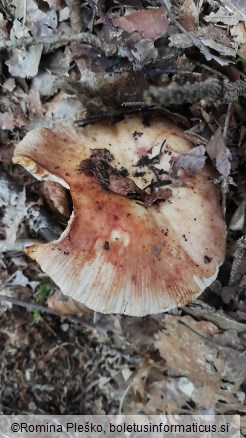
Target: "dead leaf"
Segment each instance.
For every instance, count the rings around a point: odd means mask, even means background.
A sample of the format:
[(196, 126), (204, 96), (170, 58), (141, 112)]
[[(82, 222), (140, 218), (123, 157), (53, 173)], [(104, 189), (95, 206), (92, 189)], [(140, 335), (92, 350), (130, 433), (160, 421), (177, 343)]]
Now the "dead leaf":
[(56, 290), (53, 294), (48, 297), (47, 301), (48, 307), (49, 307), (57, 312), (62, 315), (74, 315), (78, 314), (91, 313), (91, 312), (87, 307), (75, 300), (62, 294), (62, 292), (58, 290)]
[(238, 55), (245, 60), (246, 60), (246, 43), (241, 45), (239, 50), (238, 51)]
[(13, 8), (15, 18), (20, 19), (18, 20), (22, 20), (25, 12), (25, 27), (30, 30), (33, 36), (45, 36), (52, 35), (53, 31), (57, 26), (58, 22), (56, 10), (52, 9), (48, 10), (44, 12), (40, 9), (34, 0), (26, 0), (26, 8), (23, 7), (23, 3), (18, 0), (11, 0)]
[(52, 75), (50, 71), (46, 71), (44, 72), (40, 72), (33, 80), (33, 88), (41, 95), (39, 96), (51, 97), (58, 92), (58, 87), (56, 83), (56, 76)]
[(83, 70), (81, 73), (81, 77), (80, 81), (74, 81), (64, 76), (59, 82), (59, 87), (68, 94), (75, 94), (79, 100), (90, 114), (95, 115), (95, 113), (108, 113), (112, 114), (117, 111), (123, 111), (122, 107), (122, 103), (132, 103), (141, 101), (143, 98), (143, 92), (148, 86), (145, 76), (140, 72), (131, 71), (111, 73), (95, 73), (89, 70)]
[(8, 143), (0, 144), (0, 162), (9, 165), (12, 163), (12, 160), (14, 152), (14, 146), (13, 144), (8, 142)]
[(50, 207), (53, 211), (58, 212), (64, 216), (69, 217), (70, 215), (70, 211), (68, 203), (68, 199), (66, 190), (61, 184), (51, 181), (45, 181), (43, 185), (43, 192), (47, 202)]
[(63, 9), (64, 5), (64, 1), (62, 0), (46, 0), (47, 4), (48, 3), (50, 8), (53, 9), (60, 11), (59, 10)]
[(240, 22), (238, 25), (234, 26), (230, 29), (230, 34), (234, 37), (234, 41), (238, 44), (240, 45), (246, 43), (246, 28), (244, 23)]
[(20, 20), (16, 19), (13, 22), (13, 26), (12, 26), (10, 34), (10, 38), (12, 41), (16, 41), (17, 39), (26, 38), (30, 37), (30, 31)]
[(109, 184), (108, 189), (115, 193), (116, 193), (122, 196), (134, 196), (139, 195), (140, 199), (145, 198), (145, 194), (134, 182), (134, 181), (129, 178), (118, 175), (113, 174), (109, 176)]
[(237, 231), (242, 231), (244, 227), (245, 222), (246, 204), (246, 196), (240, 203), (240, 204), (233, 215), (232, 219), (231, 220), (229, 228), (232, 230)]
[(192, 149), (188, 152), (183, 153), (173, 160), (172, 165), (172, 171), (177, 174), (180, 169), (184, 169), (187, 173), (191, 175), (199, 171), (204, 167), (206, 159), (205, 153), (206, 149), (203, 145), (198, 146)]
[(7, 20), (5, 20), (2, 13), (0, 13), (0, 40), (4, 40), (8, 39)]
[(167, 33), (168, 27), (168, 21), (165, 10), (164, 8), (153, 8), (149, 9), (136, 11), (124, 16), (116, 18), (112, 20), (114, 26), (119, 27), (131, 34), (135, 33), (130, 39), (135, 42), (139, 41), (143, 39), (148, 39), (154, 41), (159, 38), (163, 36)]
[(3, 112), (5, 113), (0, 113), (0, 128), (3, 130), (8, 130), (13, 131), (14, 129), (14, 116), (12, 112)]
[(228, 25), (236, 25), (242, 18), (240, 14), (236, 14), (234, 10), (232, 13), (229, 9), (224, 6), (220, 6), (218, 10), (216, 12), (212, 12), (207, 16), (204, 18), (206, 22), (215, 23), (222, 23)]
[(43, 48), (42, 44), (33, 46), (27, 49), (24, 48), (20, 49), (15, 49), (12, 51), (12, 55), (8, 61), (6, 61), (6, 65), (9, 67), (9, 71), (11, 75), (16, 76), (23, 78), (29, 78), (33, 77), (37, 75), (41, 56)]
[(194, 2), (194, 0), (185, 0), (181, 7), (180, 6), (179, 15), (179, 19), (180, 23), (184, 28), (187, 31), (192, 31), (196, 29), (198, 25), (199, 21), (199, 12), (198, 8)]
[(24, 217), (26, 212), (25, 203), (26, 197), (25, 193), (25, 189), (22, 189), (10, 176), (2, 172), (0, 183), (0, 207), (3, 214), (1, 221), (4, 226), (5, 235), (5, 239), (0, 241), (0, 250), (3, 251), (7, 250), (14, 243), (16, 239), (18, 228)]
[(3, 88), (8, 91), (12, 93), (16, 86), (15, 80), (14, 78), (10, 78), (6, 80), (3, 84)]
[(200, 38), (200, 40), (205, 46), (210, 48), (218, 52), (221, 56), (236, 57), (236, 48), (231, 47), (227, 47), (226, 45), (218, 43), (214, 39), (210, 38)]
[[(198, 48), (205, 57), (207, 61), (215, 60), (217, 62), (221, 65), (224, 66), (229, 64), (232, 62), (230, 59), (217, 55), (213, 54), (209, 49), (201, 40), (201, 35), (195, 32), (186, 35), (182, 33), (181, 34), (177, 33), (169, 36), (169, 47), (184, 48), (188, 48), (193, 46), (193, 45)], [(218, 45), (215, 47), (220, 48)]]
[(209, 156), (212, 161), (215, 160), (216, 167), (220, 174), (226, 177), (229, 176), (231, 168), (231, 164), (229, 160), (231, 156), (231, 154), (229, 150), (226, 146), (224, 142), (223, 136), (220, 126), (205, 147)]
[(63, 120), (70, 118), (76, 118), (80, 109), (81, 109), (81, 105), (78, 99), (69, 96), (63, 92), (59, 92), (53, 99), (43, 105), (43, 108), (45, 116), (45, 120), (48, 122), (53, 122)]
[(134, 49), (133, 47), (132, 51), (134, 54), (134, 56), (140, 63), (144, 65), (153, 62), (157, 59), (158, 55), (158, 51), (156, 47), (154, 46), (154, 42), (151, 40), (146, 39), (142, 39), (134, 44)]
[(203, 407), (207, 407), (214, 406), (219, 391), (220, 383), (220, 376), (224, 367), (224, 360), (217, 358), (217, 350), (206, 342), (203, 338), (196, 335), (187, 327), (180, 323), (180, 321), (185, 322), (204, 336), (212, 337), (219, 332), (218, 328), (210, 322), (202, 321), (198, 322), (189, 317), (180, 317), (165, 315), (165, 322), (166, 329), (157, 333), (155, 345), (159, 350), (161, 357), (165, 359), (168, 368), (172, 369), (172, 372), (186, 377), (192, 381), (190, 399), (194, 398), (194, 391), (197, 391), (199, 395), (203, 400)]

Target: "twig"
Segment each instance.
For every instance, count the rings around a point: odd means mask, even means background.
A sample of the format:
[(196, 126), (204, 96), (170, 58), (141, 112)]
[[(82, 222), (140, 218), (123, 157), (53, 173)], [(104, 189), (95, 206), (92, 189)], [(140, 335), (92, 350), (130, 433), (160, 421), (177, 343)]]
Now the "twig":
[(192, 316), (196, 319), (204, 319), (213, 323), (219, 328), (223, 330), (229, 330), (233, 329), (239, 332), (245, 331), (245, 324), (239, 322), (233, 319), (220, 311), (219, 311), (207, 304), (200, 300), (195, 299), (193, 302), (181, 308), (186, 313)]
[(195, 334), (200, 337), (204, 340), (214, 345), (219, 348), (233, 350), (231, 351), (236, 351), (244, 353), (244, 349), (239, 350), (239, 349), (232, 346), (222, 344), (213, 339), (209, 338), (201, 333), (200, 333), (188, 324), (185, 322), (181, 320), (179, 320), (178, 323), (184, 326), (190, 330)]
[(73, 42), (82, 42), (86, 44), (89, 44), (97, 48), (102, 50), (106, 56), (112, 56), (117, 52), (117, 48), (115, 44), (108, 44), (101, 40), (93, 34), (81, 32), (77, 34), (54, 34), (50, 36), (38, 37), (39, 38), (34, 37), (24, 38), (18, 40), (12, 41), (6, 41), (0, 40), (0, 51), (7, 49), (12, 50), (18, 48), (28, 47), (33, 45), (46, 44), (57, 45), (61, 46)]
[(229, 103), (226, 116), (224, 127), (223, 134), (224, 142), (226, 143), (228, 131), (230, 118), (231, 117), (232, 107), (232, 103)]
[(2, 301), (6, 301), (18, 306), (23, 307), (27, 309), (33, 310), (37, 309), (41, 312), (46, 313), (52, 315), (58, 316), (62, 319), (66, 319), (72, 321), (70, 322), (79, 323), (83, 325), (87, 328), (91, 330), (96, 330), (99, 328), (104, 331), (106, 330), (102, 327), (98, 325), (100, 324), (95, 325), (92, 323), (88, 323), (84, 320), (81, 318), (63, 315), (61, 315), (57, 312), (42, 305), (31, 303), (21, 300), (3, 295), (0, 295), (0, 302)]
[(231, 286), (235, 284), (236, 282), (236, 278), (238, 271), (238, 269), (241, 263), (244, 256), (244, 254), (246, 250), (246, 236), (242, 236), (237, 242), (236, 244), (236, 248), (232, 265), (229, 282), (229, 286)]
[(16, 275), (16, 272), (14, 273), (10, 276), (8, 278), (0, 287), (0, 291), (4, 289), (5, 289), (5, 288), (8, 284), (8, 282), (9, 284)]
[(215, 101), (217, 100), (222, 103), (227, 103), (237, 101), (239, 96), (246, 96), (246, 81), (237, 81), (233, 83), (223, 83), (221, 82), (209, 80), (201, 83), (200, 82), (190, 85), (185, 85), (181, 86), (177, 84), (173, 84), (163, 87), (157, 87), (151, 86), (144, 94), (145, 101), (147, 106), (158, 105), (161, 107), (166, 107), (172, 105), (180, 105), (186, 103), (193, 103), (206, 98)]

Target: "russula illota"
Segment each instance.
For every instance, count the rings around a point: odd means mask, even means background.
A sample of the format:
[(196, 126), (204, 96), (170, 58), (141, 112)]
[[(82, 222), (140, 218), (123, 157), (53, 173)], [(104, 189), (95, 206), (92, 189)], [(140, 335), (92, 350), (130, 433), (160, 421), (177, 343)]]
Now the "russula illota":
[(170, 122), (162, 119), (150, 120), (147, 125), (140, 117), (132, 116), (116, 124), (100, 123), (82, 128), (58, 125), (51, 129), (37, 129), (27, 134), (15, 150), (14, 161), (29, 170), (37, 179), (57, 181), (70, 190), (74, 206), (74, 210), (66, 229), (57, 241), (44, 244), (32, 245), (26, 249), (27, 254), (39, 263), (43, 271), (51, 277), (64, 294), (84, 304), (93, 310), (105, 313), (119, 313), (137, 316), (159, 313), (186, 304), (200, 294), (216, 277), (224, 257), (226, 229), (219, 202), (218, 189), (210, 180), (215, 176), (212, 168), (207, 165), (193, 176), (181, 175), (175, 184), (169, 179), (170, 160), (191, 148), (190, 142), (182, 136), (182, 131)]

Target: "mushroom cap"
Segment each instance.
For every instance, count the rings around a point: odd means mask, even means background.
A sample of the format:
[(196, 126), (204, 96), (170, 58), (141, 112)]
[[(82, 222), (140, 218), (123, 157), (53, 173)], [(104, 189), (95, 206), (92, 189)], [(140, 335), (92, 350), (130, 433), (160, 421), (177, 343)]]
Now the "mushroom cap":
[(205, 165), (202, 170), (191, 176), (182, 173), (177, 181), (167, 186), (172, 196), (147, 206), (140, 202), (106, 189), (98, 182), (92, 172), (81, 170), (81, 162), (89, 159), (94, 149), (107, 149), (113, 158), (110, 164), (119, 170), (122, 166), (128, 170), (128, 177), (142, 190), (155, 179), (152, 164), (159, 170), (160, 178), (169, 180), (170, 160), (191, 149), (191, 144), (182, 134), (182, 130), (167, 120), (155, 119), (146, 123), (140, 116), (132, 116), (112, 125), (106, 122), (79, 128), (68, 125), (57, 125), (52, 129), (36, 129), (27, 134), (16, 148), (13, 161), (23, 166), (40, 180), (51, 180), (59, 182), (71, 191), (74, 209), (66, 229), (57, 241), (29, 246), (26, 250), (27, 254), (39, 263), (43, 271), (49, 275), (64, 294), (101, 313), (117, 313), (138, 316), (163, 312), (190, 302), (212, 283), (224, 258), (226, 228), (220, 206), (218, 188), (211, 180), (216, 174), (210, 165)]

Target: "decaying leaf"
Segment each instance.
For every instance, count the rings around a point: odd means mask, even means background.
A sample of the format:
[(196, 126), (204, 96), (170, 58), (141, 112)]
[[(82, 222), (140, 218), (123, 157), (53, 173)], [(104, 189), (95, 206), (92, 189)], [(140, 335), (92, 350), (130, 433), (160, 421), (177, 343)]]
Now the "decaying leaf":
[(0, 207), (3, 213), (3, 217), (1, 219), (5, 229), (5, 239), (0, 241), (0, 250), (3, 251), (10, 247), (15, 242), (17, 234), (18, 228), (25, 215), (26, 211), (25, 204), (26, 197), (25, 193), (25, 189), (21, 188), (11, 177), (6, 174), (2, 172), (0, 182)]
[(90, 312), (90, 310), (82, 304), (75, 300), (62, 294), (62, 292), (58, 290), (55, 290), (53, 294), (48, 297), (47, 302), (49, 307), (57, 312), (62, 315), (72, 315), (88, 313)]
[(132, 71), (126, 72), (121, 72), (109, 74), (95, 73), (91, 71), (85, 70), (81, 73), (81, 79), (78, 83), (64, 76), (58, 85), (68, 94), (75, 94), (79, 100), (87, 110), (89, 114), (113, 113), (117, 110), (122, 110), (122, 102), (134, 103), (142, 100), (144, 90), (149, 86), (144, 76), (141, 72), (136, 72)]
[(234, 37), (234, 41), (238, 44), (240, 45), (246, 43), (246, 28), (244, 23), (240, 22), (238, 25), (234, 26), (230, 29), (230, 34)]
[(70, 211), (68, 203), (67, 193), (65, 188), (61, 185), (58, 183), (51, 181), (45, 181), (43, 187), (43, 191), (47, 202), (51, 208), (53, 210), (57, 212), (58, 212), (64, 216), (69, 217), (70, 215)]
[(115, 26), (123, 29), (129, 33), (129, 34), (133, 34), (130, 39), (135, 42), (139, 41), (143, 39), (155, 40), (165, 35), (168, 29), (168, 21), (165, 10), (164, 8), (153, 8), (149, 9), (136, 11), (124, 16), (115, 18), (112, 21)]
[(1, 39), (3, 40), (8, 38), (7, 21), (8, 20), (5, 20), (2, 13), (0, 13), (0, 41)]
[(206, 159), (205, 152), (205, 146), (201, 145), (192, 149), (188, 152), (186, 152), (175, 158), (174, 159), (172, 163), (172, 171), (177, 174), (180, 169), (184, 169), (187, 173), (191, 175), (194, 173), (199, 171), (204, 167)]
[(226, 411), (228, 404), (231, 406), (238, 404), (237, 393), (246, 374), (245, 367), (242, 365), (245, 359), (244, 353), (237, 350), (237, 343), (234, 348), (228, 348), (227, 345), (233, 346), (237, 339), (237, 334), (232, 331), (227, 331), (227, 336), (223, 336), (220, 331), (213, 323), (204, 321), (197, 321), (189, 316), (182, 317), (166, 315), (164, 322), (165, 326), (165, 330), (156, 334), (155, 346), (159, 350), (161, 357), (165, 359), (167, 368), (172, 369), (172, 375), (185, 377), (185, 380), (179, 380), (179, 390), (184, 393), (201, 408), (206, 409), (220, 405), (221, 413)]
[(37, 36), (47, 36), (52, 34), (58, 23), (56, 11), (54, 9), (50, 9), (44, 12), (40, 9), (34, 0), (26, 0), (26, 7), (25, 9), (23, 3), (18, 0), (10, 0), (13, 7), (13, 11), (16, 18), (22, 20), (25, 14), (25, 27), (31, 31), (32, 35)]
[(2, 112), (4, 113), (0, 113), (0, 128), (3, 130), (8, 130), (13, 131), (14, 129), (14, 116), (12, 112)]
[(195, 0), (185, 0), (179, 10), (179, 20), (182, 25), (186, 31), (192, 31), (196, 29), (198, 25), (199, 21), (199, 10), (194, 1)]
[(14, 49), (11, 57), (7, 62), (6, 60), (6, 64), (9, 68), (11, 75), (23, 78), (29, 78), (33, 77), (37, 75), (41, 56), (43, 48), (43, 44), (39, 44), (26, 49), (25, 48), (19, 49)]
[(219, 127), (206, 146), (206, 149), (209, 156), (212, 161), (214, 160), (216, 165), (217, 170), (221, 173), (220, 174), (226, 177), (229, 176), (231, 168), (230, 158), (231, 156), (229, 149), (225, 145), (221, 128)]
[(216, 12), (212, 12), (204, 18), (206, 22), (215, 23), (222, 23), (228, 25), (236, 25), (242, 18), (240, 14), (232, 13), (229, 9), (224, 6), (220, 6), (218, 10)]
[(246, 202), (246, 196), (241, 202), (237, 209), (236, 210), (231, 220), (230, 225), (230, 229), (232, 230), (239, 231), (243, 230), (245, 224)]

